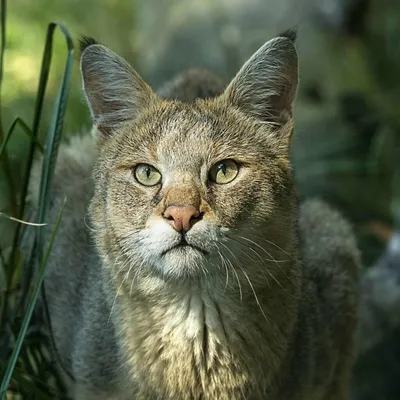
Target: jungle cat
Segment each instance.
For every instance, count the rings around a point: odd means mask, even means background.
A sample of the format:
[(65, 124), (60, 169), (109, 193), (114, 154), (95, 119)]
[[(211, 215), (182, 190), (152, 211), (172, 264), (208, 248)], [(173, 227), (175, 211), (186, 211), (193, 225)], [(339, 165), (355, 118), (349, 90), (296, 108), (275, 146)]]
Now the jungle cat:
[[(93, 134), (75, 138), (61, 146), (55, 174), (47, 232), (48, 239), (66, 197), (66, 205), (45, 278), (45, 287), (56, 356), (65, 375), (71, 398), (80, 400), (97, 399), (186, 399), (345, 400), (349, 395), (349, 379), (353, 362), (358, 294), (357, 275), (359, 256), (351, 228), (340, 214), (321, 201), (312, 198), (299, 205), (293, 180), (289, 154), (293, 129), (292, 108), (298, 86), (298, 62), (294, 32), (287, 32), (263, 44), (226, 86), (209, 72), (187, 71), (155, 93), (125, 60), (94, 40), (82, 40), (81, 67), (83, 87), (93, 120)], [(37, 171), (32, 186), (32, 195), (37, 197)]]

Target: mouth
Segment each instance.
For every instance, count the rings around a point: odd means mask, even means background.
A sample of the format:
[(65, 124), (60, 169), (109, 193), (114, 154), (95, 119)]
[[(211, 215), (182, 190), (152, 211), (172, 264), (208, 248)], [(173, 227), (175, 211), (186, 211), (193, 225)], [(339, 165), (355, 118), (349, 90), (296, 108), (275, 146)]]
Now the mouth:
[(184, 237), (183, 237), (181, 241), (177, 244), (163, 251), (162, 254), (163, 256), (167, 253), (171, 251), (186, 251), (190, 249), (196, 250), (204, 255), (208, 255), (208, 252), (201, 248), (195, 245), (191, 244), (188, 243)]

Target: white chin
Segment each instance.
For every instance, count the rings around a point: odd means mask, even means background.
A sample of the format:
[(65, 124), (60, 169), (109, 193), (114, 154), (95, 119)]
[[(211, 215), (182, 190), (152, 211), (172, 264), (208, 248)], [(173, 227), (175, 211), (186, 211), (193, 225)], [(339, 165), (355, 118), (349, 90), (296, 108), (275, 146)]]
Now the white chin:
[(161, 256), (156, 266), (163, 274), (174, 277), (195, 276), (204, 273), (207, 256), (199, 250), (192, 247), (177, 247), (170, 250)]

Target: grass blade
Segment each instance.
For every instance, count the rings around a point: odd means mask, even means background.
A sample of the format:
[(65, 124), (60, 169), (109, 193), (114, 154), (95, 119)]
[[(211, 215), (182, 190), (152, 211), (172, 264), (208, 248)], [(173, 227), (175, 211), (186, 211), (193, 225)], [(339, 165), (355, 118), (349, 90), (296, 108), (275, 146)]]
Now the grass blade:
[[(52, 45), (53, 32), (58, 26), (66, 38), (68, 54), (64, 73), (54, 106), (53, 114), (47, 138), (43, 162), (40, 188), (38, 218), (38, 223), (44, 223), (46, 220), (50, 202), (49, 196), (52, 179), (54, 174), (55, 166), (59, 145), (61, 138), (63, 123), (69, 91), (69, 86), (72, 72), (74, 48), (73, 41), (67, 30), (62, 24), (50, 23), (48, 27), (48, 31), (46, 44), (46, 48)], [(38, 258), (39, 264), (41, 263), (43, 244), (43, 231), (39, 230), (35, 243), (36, 247), (39, 251)]]
[[(49, 205), (49, 190), (59, 146), (67, 102), (72, 69), (74, 48), (72, 39), (67, 30), (64, 26), (56, 23), (49, 23), (47, 31), (38, 90), (36, 101), (32, 130), (20, 119), (16, 119), (11, 126), (5, 142), (1, 144), (1, 155), (7, 156), (5, 149), (8, 141), (16, 127), (20, 126), (32, 138), (27, 158), (25, 175), (20, 198), (20, 207), (16, 219), (23, 220), (25, 212), (25, 203), (28, 190), (31, 170), (37, 145), (40, 123), (53, 52), (53, 37), (57, 27), (61, 30), (66, 39), (67, 47), (67, 57), (65, 69), (55, 101), (52, 119), (46, 142), (43, 159), (42, 177), (40, 187), (38, 218), (40, 224), (46, 219)], [(20, 301), (9, 320), (5, 321), (8, 299), (7, 289), (13, 278), (13, 273), (8, 274), (6, 290), (3, 294), (0, 316), (1, 325), (5, 322), (17, 332), (20, 328), (14, 327), (16, 316), (22, 313), (24, 317), (22, 327), (19, 334), (1, 386), (0, 399), (3, 399), (19, 356), (22, 344), (26, 334), (28, 324), (31, 319), (35, 303), (39, 294), (38, 289), (43, 279), (44, 269), (49, 252), (43, 257), (45, 247), (41, 227), (36, 232), (33, 249), (28, 259), (26, 284), (22, 286)], [(18, 224), (14, 235), (12, 249), (8, 262), (8, 268), (12, 273), (15, 269), (17, 253), (22, 239), (23, 225)], [(30, 283), (34, 265), (41, 266), (39, 279), (35, 283), (34, 294), (27, 306), (28, 294), (32, 286)], [(6, 350), (9, 346), (10, 337), (7, 333), (2, 339)]]
[[(0, 24), (1, 22), (0, 43), (0, 93), (1, 91), (2, 84), (3, 78), (3, 74), (4, 68), (3, 70), (4, 60), (4, 55), (6, 44), (6, 9), (7, 4), (6, 0), (1, 0), (1, 19)], [(0, 128), (0, 140), (2, 140), (2, 129)], [(2, 126), (2, 122), (0, 116), (0, 127), (3, 127)], [(0, 110), (1, 108), (1, 97), (0, 99)]]
[[(67, 47), (67, 57), (65, 69), (55, 103), (52, 121), (46, 143), (42, 172), (42, 178), (41, 182), (38, 218), (38, 223), (43, 223), (46, 218), (49, 204), (48, 195), (51, 180), (56, 158), (58, 151), (58, 147), (61, 136), (64, 116), (67, 102), (72, 69), (74, 48), (72, 39), (68, 31), (63, 25), (52, 22), (48, 25), (39, 83), (38, 92), (36, 100), (30, 147), (27, 159), (24, 181), (21, 192), (19, 213), (16, 213), (16, 218), (20, 220), (24, 219), (26, 200), (29, 186), (30, 176), (30, 172), (33, 164), (35, 148), (35, 143), (37, 142), (46, 89), (50, 70), (53, 48), (53, 38), (57, 26), (65, 36)], [(39, 231), (32, 249), (27, 267), (27, 282), (32, 275), (33, 264), (40, 265), (42, 260), (44, 247), (43, 238)], [(22, 225), (18, 224), (15, 231), (13, 240), (12, 249), (8, 263), (8, 268), (12, 271), (14, 266), (18, 247), (21, 242), (21, 237)], [(0, 325), (4, 327), (6, 315), (5, 311), (7, 307), (8, 299), (8, 295), (6, 291), (2, 295), (2, 300), (0, 308)], [(8, 338), (6, 336), (2, 338), (2, 348), (6, 348), (8, 343)], [(10, 285), (13, 278), (13, 274), (8, 274), (7, 288)], [(23, 300), (29, 288), (24, 286), (22, 292), (22, 298)], [(22, 301), (17, 310), (25, 307), (27, 301)], [(38, 255), (36, 249), (41, 249)], [(12, 326), (14, 321), (9, 321)], [(7, 153), (4, 150), (4, 157)]]
[[(2, 112), (2, 97), (1, 95), (2, 91), (2, 87), (4, 68), (4, 56), (6, 45), (6, 24), (7, 2), (6, 0), (0, 0), (1, 19), (0, 42), (0, 142), (3, 142), (4, 136), (3, 127)], [(11, 210), (13, 215), (16, 216), (17, 214), (17, 199), (16, 192), (8, 155), (5, 150), (1, 162), (2, 160), (4, 174), (9, 188), (9, 192), (11, 197)]]
[(1, 159), (3, 152), (4, 152), (9, 140), (17, 126), (21, 127), (23, 132), (28, 136), (36, 147), (43, 153), (44, 151), (43, 147), (33, 135), (33, 134), (28, 125), (19, 117), (17, 117), (13, 122), (10, 127), (9, 131), (8, 131), (6, 136), (1, 144), (0, 149), (0, 159)]
[[(37, 139), (40, 116), (42, 110), (44, 94), (47, 82), (52, 55), (53, 39), (54, 33), (57, 27), (61, 30), (66, 40), (67, 48), (67, 58), (64, 72), (54, 105), (51, 123), (49, 129), (45, 145), (40, 186), (39, 205), (37, 219), (37, 223), (45, 223), (47, 216), (50, 203), (50, 187), (54, 172), (57, 155), (62, 133), (63, 124), (67, 103), (72, 72), (74, 47), (72, 39), (67, 30), (62, 24), (50, 23), (47, 30), (45, 49), (43, 57), (43, 62), (35, 115), (33, 126), (33, 136)], [(43, 259), (44, 239), (44, 233), (42, 229), (38, 229), (36, 233), (33, 247), (30, 255), (28, 269), (28, 274), (32, 275), (34, 265), (43, 265), (43, 261), (49, 256), (47, 254)], [(33, 157), (28, 161), (25, 188), (26, 191), (29, 185), (29, 173)], [(23, 289), (23, 295), (29, 288), (28, 284)], [(24, 301), (20, 305), (21, 310), (25, 308)]]
[(65, 202), (60, 212), (48, 246), (42, 262), (39, 269), (39, 274), (30, 300), (22, 324), (16, 343), (6, 370), (0, 389), (0, 398), (1, 400), (5, 399), (6, 392), (14, 370), (21, 348), (24, 339), (29, 325), (29, 323), (39, 295), (41, 286), (43, 281), (47, 263), (49, 257), (53, 246), (56, 235), (58, 231), (64, 209)]
[(35, 223), (27, 221), (24, 221), (8, 215), (4, 213), (0, 212), (0, 216), (6, 218), (15, 222), (16, 222), (27, 225), (34, 226), (38, 227), (47, 225), (48, 224), (42, 223)]
[[(18, 214), (18, 219), (22, 220), (24, 218), (26, 202), (30, 179), (30, 174), (34, 159), (35, 147), (34, 143), (37, 143), (41, 118), (46, 90), (51, 64), (53, 48), (53, 37), (56, 28), (58, 25), (66, 38), (68, 52), (66, 65), (61, 87), (64, 94), (64, 100), (66, 105), (70, 80), (73, 55), (73, 41), (67, 30), (63, 25), (55, 23), (50, 23), (47, 29), (46, 38), (43, 56), (37, 95), (36, 99), (33, 123), (31, 134), (31, 144), (28, 152), (24, 182), (22, 186), (20, 201), (20, 210)], [(13, 251), (17, 248), (19, 243), (20, 233), (21, 226), (18, 226), (14, 236), (13, 247)], [(65, 109), (63, 114), (58, 116), (61, 127), (65, 112)], [(48, 148), (49, 143), (45, 146)], [(65, 90), (65, 85), (68, 88)]]
[(5, 259), (3, 255), (2, 249), (0, 247), (0, 292), (3, 292), (8, 288), (4, 285), (6, 285), (8, 272), (6, 268)]

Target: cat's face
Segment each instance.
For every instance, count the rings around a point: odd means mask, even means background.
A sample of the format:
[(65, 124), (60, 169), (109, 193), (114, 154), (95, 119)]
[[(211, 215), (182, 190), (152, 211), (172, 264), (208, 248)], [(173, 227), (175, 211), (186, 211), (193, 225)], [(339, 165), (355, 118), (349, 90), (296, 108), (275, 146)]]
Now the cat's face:
[[(135, 74), (130, 87), (140, 92), (140, 96), (133, 96), (131, 91), (125, 105), (121, 100), (121, 93), (114, 93), (101, 99), (103, 108), (96, 120), (97, 89), (90, 92), (87, 87), (93, 78), (93, 71), (85, 81), (88, 97), (100, 136), (100, 153), (94, 176), (95, 193), (91, 209), (92, 218), (99, 233), (98, 242), (108, 261), (118, 263), (126, 273), (133, 264), (136, 269), (149, 269), (163, 276), (180, 278), (184, 276), (194, 277), (221, 272), (225, 276), (225, 269), (238, 262), (246, 269), (246, 262), (255, 258), (281, 257), (265, 242), (274, 241), (274, 245), (283, 248), (286, 234), (291, 229), (294, 201), (288, 154), (288, 145), (292, 127), (289, 106), (295, 91), (282, 84), (290, 100), (281, 99), (269, 86), (269, 95), (277, 96), (273, 101), (283, 109), (275, 110), (267, 105), (241, 104), (241, 90), (244, 97), (249, 95), (245, 77), (237, 76), (222, 96), (212, 100), (202, 100), (189, 104), (158, 99)], [(115, 127), (106, 121), (119, 116), (124, 119)], [(134, 102), (141, 110), (130, 110)], [(280, 37), (289, 47), (291, 41)], [(108, 109), (103, 105), (108, 100)]]
[[(164, 102), (157, 106), (106, 144), (103, 153), (108, 157), (97, 166), (104, 172), (95, 194), (102, 199), (102, 219), (118, 247), (127, 257), (160, 270), (160, 272), (177, 276), (202, 273), (212, 264), (219, 265), (222, 258), (231, 259), (237, 255), (235, 249), (241, 250), (253, 246), (248, 240), (258, 242), (256, 237), (268, 230), (268, 220), (281, 219), (282, 227), (290, 221), (282, 216), (291, 212), (290, 196), (292, 188), (287, 157), (279, 153), (266, 136), (264, 129), (227, 108), (208, 102), (193, 105), (171, 104)], [(172, 217), (168, 211), (171, 207), (175, 209)], [(187, 207), (192, 215), (185, 215)]]

